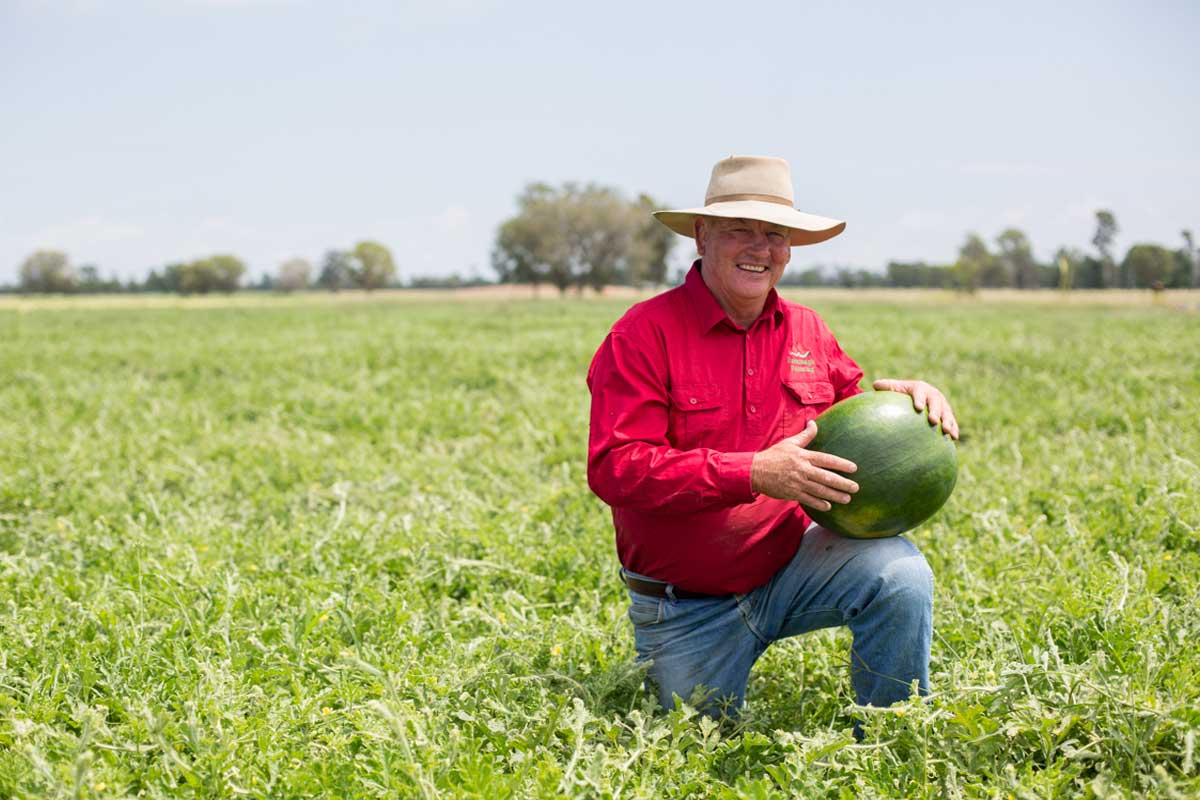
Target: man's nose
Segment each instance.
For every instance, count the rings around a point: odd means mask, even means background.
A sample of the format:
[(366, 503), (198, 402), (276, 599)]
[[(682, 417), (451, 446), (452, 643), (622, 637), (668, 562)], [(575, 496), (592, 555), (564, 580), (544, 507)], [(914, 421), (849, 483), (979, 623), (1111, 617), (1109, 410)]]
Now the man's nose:
[(770, 241), (766, 232), (757, 232), (750, 243), (751, 248), (756, 254), (759, 253), (769, 254), (770, 250)]

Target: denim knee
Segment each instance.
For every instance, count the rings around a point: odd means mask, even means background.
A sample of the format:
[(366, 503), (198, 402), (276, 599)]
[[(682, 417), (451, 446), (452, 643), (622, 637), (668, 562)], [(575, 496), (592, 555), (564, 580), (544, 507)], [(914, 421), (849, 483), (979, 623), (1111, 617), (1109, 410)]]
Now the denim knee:
[(865, 610), (867, 606), (910, 609), (921, 612), (924, 617), (932, 607), (933, 585), (932, 571), (920, 551), (905, 539), (897, 538), (875, 541), (868, 556), (873, 563), (871, 571), (875, 577), (871, 584), (864, 586), (852, 615)]
[(888, 562), (882, 571), (881, 578), (884, 586), (890, 591), (912, 596), (914, 600), (932, 600), (933, 586), (933, 578), (932, 571), (922, 554), (913, 547), (911, 552), (903, 557), (894, 559)]

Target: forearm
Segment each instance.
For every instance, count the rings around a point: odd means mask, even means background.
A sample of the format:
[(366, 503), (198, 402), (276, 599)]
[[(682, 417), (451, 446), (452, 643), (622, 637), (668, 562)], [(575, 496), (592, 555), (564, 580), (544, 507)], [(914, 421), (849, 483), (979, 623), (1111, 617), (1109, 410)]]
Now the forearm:
[(751, 467), (755, 453), (747, 452), (726, 453), (704, 448), (684, 451), (635, 440), (597, 453), (589, 459), (588, 472), (589, 485), (600, 498), (615, 508), (678, 513), (690, 513), (734, 506), (753, 501), (755, 495), (751, 488)]

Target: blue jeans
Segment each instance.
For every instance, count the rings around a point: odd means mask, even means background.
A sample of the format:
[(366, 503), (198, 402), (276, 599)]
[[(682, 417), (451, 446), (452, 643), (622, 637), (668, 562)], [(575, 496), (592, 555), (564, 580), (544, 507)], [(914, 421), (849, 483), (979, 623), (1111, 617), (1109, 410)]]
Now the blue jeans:
[[(807, 531), (794, 558), (767, 583), (745, 595), (683, 600), (657, 598), (632, 592), (629, 617), (633, 624), (639, 662), (652, 661), (649, 672), (661, 705), (673, 709), (675, 694), (713, 716), (735, 712), (743, 703), (750, 668), (772, 642), (822, 628), (847, 625), (853, 634), (850, 676), (859, 705), (885, 706), (909, 698), (915, 681), (920, 694), (927, 694), (932, 625), (932, 574), (921, 553), (903, 537), (863, 540), (846, 538), (814, 525)], [(692, 696), (702, 686), (705, 696)]]

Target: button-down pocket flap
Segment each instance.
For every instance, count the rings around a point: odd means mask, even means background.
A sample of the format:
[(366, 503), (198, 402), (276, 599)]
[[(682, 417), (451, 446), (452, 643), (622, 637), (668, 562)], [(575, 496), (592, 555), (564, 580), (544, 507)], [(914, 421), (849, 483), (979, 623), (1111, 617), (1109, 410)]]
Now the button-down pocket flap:
[(672, 387), (670, 391), (670, 396), (672, 404), (681, 411), (695, 411), (715, 409), (721, 407), (722, 403), (721, 387), (716, 384), (683, 384)]
[(834, 399), (834, 389), (831, 383), (824, 381), (785, 380), (784, 384), (800, 403), (808, 405), (825, 404), (832, 403)]

